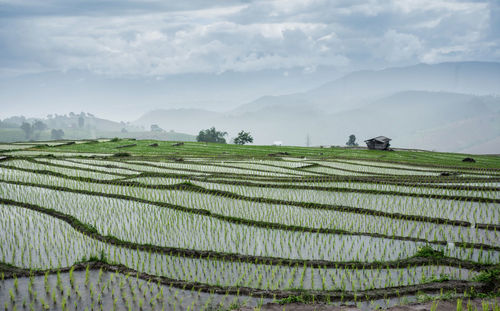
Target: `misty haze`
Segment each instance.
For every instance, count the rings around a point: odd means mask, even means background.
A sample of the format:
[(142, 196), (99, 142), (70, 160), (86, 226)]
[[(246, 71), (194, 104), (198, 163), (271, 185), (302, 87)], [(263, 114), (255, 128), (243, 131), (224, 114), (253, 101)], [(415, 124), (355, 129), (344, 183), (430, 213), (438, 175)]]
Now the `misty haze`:
[[(500, 66), (498, 62), (498, 3), (494, 1), (465, 2), (443, 1), (429, 5), (407, 1), (387, 3), (268, 2), (235, 2), (214, 6), (208, 3), (172, 4), (131, 2), (124, 4), (51, 1), (43, 4), (4, 1), (0, 7), (4, 13), (2, 17), (0, 78), (1, 126), (0, 136), (4, 142), (50, 138), (49, 129), (62, 129), (67, 139), (74, 139), (124, 136), (119, 133), (126, 130), (130, 137), (178, 140), (194, 140), (200, 130), (214, 126), (234, 136), (243, 129), (254, 133), (254, 144), (259, 145), (280, 141), (285, 145), (342, 146), (350, 133), (363, 140), (380, 135), (390, 136), (394, 147), (485, 154), (500, 153)], [(31, 124), (39, 118), (48, 126), (46, 135), (27, 137), (18, 129), (26, 119)], [(86, 131), (78, 130), (78, 119), (69, 115), (84, 112)], [(168, 134), (147, 133), (154, 123)]]
[(500, 310), (500, 0), (227, 0), (223, 1), (107, 0), (0, 0), (0, 301), (5, 310), (328, 310), (401, 310)]

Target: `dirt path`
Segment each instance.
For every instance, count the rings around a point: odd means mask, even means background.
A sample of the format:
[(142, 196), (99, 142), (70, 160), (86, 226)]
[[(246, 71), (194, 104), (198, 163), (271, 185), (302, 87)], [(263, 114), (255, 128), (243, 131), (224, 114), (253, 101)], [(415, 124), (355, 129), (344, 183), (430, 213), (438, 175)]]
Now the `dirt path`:
[[(260, 310), (263, 311), (334, 311), (362, 311), (356, 307), (344, 306), (310, 305), (295, 303), (291, 304), (281, 305), (274, 303), (270, 303), (263, 306)], [(411, 304), (409, 305), (392, 307), (385, 310), (396, 311), (426, 311), (431, 309), (432, 302), (427, 302), (425, 303)], [(495, 302), (498, 309), (500, 306), (500, 297), (494, 299), (476, 299), (470, 300), (472, 310), (476, 310), (480, 311), (483, 310), (482, 303), (484, 301), (489, 303), (489, 310), (494, 310)], [(457, 311), (457, 300), (451, 300), (449, 301), (438, 301), (437, 311)], [(465, 299), (462, 303), (462, 310), (468, 310), (467, 305), (469, 304), (469, 300)], [(239, 311), (253, 311), (254, 309), (250, 307), (243, 308), (237, 310)]]

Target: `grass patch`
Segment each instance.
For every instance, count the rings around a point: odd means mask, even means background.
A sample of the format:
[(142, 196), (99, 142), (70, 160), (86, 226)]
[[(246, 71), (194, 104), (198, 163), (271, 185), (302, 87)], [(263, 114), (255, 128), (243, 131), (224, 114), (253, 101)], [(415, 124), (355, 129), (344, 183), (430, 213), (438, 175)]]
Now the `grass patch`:
[(282, 305), (287, 304), (294, 303), (298, 303), (309, 304), (317, 302), (317, 300), (315, 300), (315, 296), (307, 292), (307, 290), (299, 289), (294, 289), (303, 293), (299, 295), (292, 295), (278, 300), (275, 302)]
[(483, 271), (474, 278), (475, 281), (482, 282), (487, 284), (493, 287), (499, 287), (500, 285), (500, 265), (498, 265), (491, 269)]
[(285, 298), (283, 298), (277, 301), (277, 303), (283, 305), (283, 304), (298, 303), (306, 303), (306, 301), (301, 297), (303, 296), (289, 296)]
[(436, 250), (434, 249), (430, 246), (423, 246), (425, 247), (421, 247), (414, 256), (414, 257), (433, 258), (440, 259), (445, 257), (444, 252), (443, 250)]
[[(274, 146), (240, 145), (208, 143), (192, 142), (184, 142), (183, 148), (172, 147), (173, 142), (165, 143), (155, 140), (138, 140), (133, 142), (137, 144), (133, 151), (133, 156), (156, 156), (185, 157), (244, 158), (279, 159), (279, 157), (270, 157), (269, 154), (289, 154), (293, 157), (334, 158), (342, 159), (365, 160), (434, 166), (449, 166), (463, 168), (500, 168), (500, 157), (488, 155), (470, 155), (454, 153), (445, 153), (426, 151), (413, 151), (401, 150), (390, 152), (374, 150), (352, 149), (337, 147), (330, 148), (287, 146)], [(47, 147), (52, 150), (65, 152), (114, 153), (117, 146), (123, 145), (125, 141), (133, 140), (115, 138), (110, 141), (97, 144), (78, 144), (67, 146)], [(461, 162), (467, 156), (473, 157), (477, 163)], [(158, 147), (152, 149), (149, 145), (158, 143)]]

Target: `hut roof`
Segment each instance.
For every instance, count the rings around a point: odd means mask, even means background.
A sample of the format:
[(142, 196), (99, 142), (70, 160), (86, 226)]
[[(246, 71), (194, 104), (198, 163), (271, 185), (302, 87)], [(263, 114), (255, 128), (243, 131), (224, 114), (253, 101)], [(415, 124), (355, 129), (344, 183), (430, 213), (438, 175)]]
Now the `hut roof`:
[(387, 137), (383, 136), (377, 136), (379, 137), (370, 138), (372, 139), (365, 140), (365, 142), (370, 141), (375, 141), (383, 143), (391, 141), (391, 139)]

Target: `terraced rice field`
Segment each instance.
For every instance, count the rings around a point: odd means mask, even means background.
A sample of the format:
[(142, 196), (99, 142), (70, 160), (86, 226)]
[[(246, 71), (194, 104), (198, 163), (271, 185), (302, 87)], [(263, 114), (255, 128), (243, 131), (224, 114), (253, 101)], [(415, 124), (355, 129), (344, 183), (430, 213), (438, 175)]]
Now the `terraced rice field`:
[[(60, 309), (65, 310), (225, 310), (242, 306), (259, 306), (267, 302), (293, 297), (311, 302), (338, 304), (358, 304), (367, 309), (395, 304), (414, 299), (419, 292), (491, 292), (491, 271), (500, 264), (500, 160), (497, 167), (431, 166), (331, 156), (285, 157), (200, 157), (199, 152), (182, 159), (159, 155), (114, 157), (109, 149), (84, 153), (58, 150), (54, 156), (43, 150), (16, 150), (3, 145), (5, 157), (0, 159), (0, 253), (1, 263), (0, 300), (6, 310)], [(451, 176), (440, 176), (446, 170)]]

